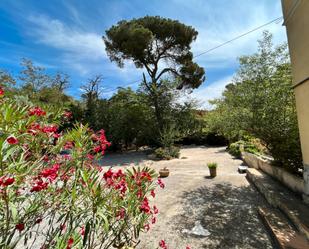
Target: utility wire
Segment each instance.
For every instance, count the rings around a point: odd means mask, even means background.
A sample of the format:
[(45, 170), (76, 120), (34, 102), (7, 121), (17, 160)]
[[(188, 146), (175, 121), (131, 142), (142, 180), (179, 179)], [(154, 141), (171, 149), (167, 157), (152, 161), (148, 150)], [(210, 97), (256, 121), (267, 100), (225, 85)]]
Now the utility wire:
[[(284, 17), (282, 16), (281, 16), (259, 26), (242, 34), (235, 37), (214, 47), (207, 50), (192, 57), (195, 58), (201, 56), (217, 49), (230, 43), (243, 37), (260, 29), (273, 23), (278, 22)], [(119, 88), (123, 88), (129, 86), (133, 84), (141, 81), (141, 79), (140, 79), (133, 81), (124, 85), (125, 86), (120, 86), (110, 90), (107, 91), (110, 92), (111, 92), (118, 89)]]
[(225, 45), (234, 41), (247, 35), (260, 29), (273, 23), (278, 21), (283, 18), (282, 16), (277, 18), (271, 21), (264, 24), (255, 28), (240, 35), (232, 39), (220, 44), (219, 45), (212, 48), (206, 51), (196, 55), (192, 58), (195, 58), (210, 52), (219, 48)]

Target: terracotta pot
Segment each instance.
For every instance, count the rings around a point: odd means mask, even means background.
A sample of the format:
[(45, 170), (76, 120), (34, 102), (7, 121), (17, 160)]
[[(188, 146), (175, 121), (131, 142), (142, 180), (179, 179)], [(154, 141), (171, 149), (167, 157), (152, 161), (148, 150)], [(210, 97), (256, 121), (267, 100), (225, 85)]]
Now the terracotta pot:
[(164, 169), (160, 169), (159, 172), (160, 177), (168, 177), (169, 175), (169, 169), (165, 168)]
[(216, 177), (217, 173), (217, 169), (215, 168), (209, 168), (210, 176), (212, 177)]

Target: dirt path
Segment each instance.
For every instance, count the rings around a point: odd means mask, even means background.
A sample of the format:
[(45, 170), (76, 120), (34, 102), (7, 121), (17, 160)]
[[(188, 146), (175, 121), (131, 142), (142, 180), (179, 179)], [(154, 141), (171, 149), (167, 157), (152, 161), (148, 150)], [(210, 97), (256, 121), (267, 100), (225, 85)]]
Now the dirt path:
[[(138, 249), (156, 249), (161, 238), (167, 241), (169, 249), (185, 249), (187, 244), (193, 249), (213, 248), (220, 249), (269, 249), (273, 247), (266, 231), (257, 214), (257, 206), (265, 204), (264, 200), (246, 179), (244, 174), (239, 174), (236, 169), (243, 161), (234, 159), (226, 152), (224, 147), (211, 148), (201, 147), (186, 147), (181, 150), (181, 159), (176, 159), (169, 161), (161, 161), (157, 162), (149, 161), (143, 153), (135, 153), (107, 156), (104, 160), (104, 165), (119, 165), (146, 164), (158, 170), (165, 166), (169, 168), (171, 172), (169, 177), (164, 180), (166, 188), (162, 190), (158, 190), (155, 202), (160, 211), (157, 222), (148, 233), (142, 235)], [(182, 233), (184, 229), (191, 230), (194, 226), (196, 221), (200, 221), (203, 227), (209, 231), (210, 235), (203, 237)], [(218, 162), (217, 178), (210, 179), (207, 167), (207, 162)]]

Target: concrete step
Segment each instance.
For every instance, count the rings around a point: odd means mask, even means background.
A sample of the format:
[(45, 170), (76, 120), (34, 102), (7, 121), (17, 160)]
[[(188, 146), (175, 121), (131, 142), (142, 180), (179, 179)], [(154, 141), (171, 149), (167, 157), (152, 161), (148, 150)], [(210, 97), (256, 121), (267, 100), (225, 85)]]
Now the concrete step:
[(252, 168), (248, 168), (247, 173), (247, 177), (257, 188), (263, 195), (269, 203), (272, 206), (281, 210), (301, 234), (303, 234), (309, 241), (309, 209), (297, 195), (289, 190), (278, 182), (268, 175), (259, 170)]
[(292, 226), (290, 224), (286, 217), (279, 211), (272, 208), (259, 207), (258, 210), (261, 217), (264, 223), (269, 230), (276, 243), (280, 249), (309, 249), (309, 244), (305, 237), (301, 234)]

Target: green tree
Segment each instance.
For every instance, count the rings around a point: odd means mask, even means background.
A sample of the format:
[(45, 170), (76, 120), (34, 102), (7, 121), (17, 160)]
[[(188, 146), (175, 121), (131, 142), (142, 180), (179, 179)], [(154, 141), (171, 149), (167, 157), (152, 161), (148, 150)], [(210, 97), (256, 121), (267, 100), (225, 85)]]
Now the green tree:
[(155, 111), (155, 115), (159, 130), (163, 132), (164, 124), (164, 118), (160, 108), (160, 98), (159, 94), (163, 86), (163, 81), (159, 80), (164, 76), (171, 75), (177, 79), (177, 89), (188, 88), (198, 88), (204, 80), (204, 69), (193, 61), (193, 56), (190, 50), (191, 43), (196, 39), (198, 32), (190, 26), (186, 26), (178, 21), (164, 18), (157, 16), (145, 16), (145, 17), (128, 21), (122, 20), (116, 25), (111, 27), (103, 38), (106, 46), (106, 50), (111, 60), (116, 62), (122, 68), (125, 60), (132, 60), (137, 68), (144, 68), (151, 80), (147, 81), (144, 74), (143, 84), (145, 88), (145, 92), (150, 96)]
[(227, 136), (231, 141), (241, 139), (243, 135), (250, 134), (262, 140), (275, 160), (275, 163), (295, 172), (302, 167), (302, 161), (294, 95), (292, 85), (291, 67), (286, 44), (280, 45), (275, 47), (272, 43), (272, 36), (269, 32), (264, 32), (263, 39), (259, 41), (258, 53), (248, 56), (243, 56), (239, 58), (240, 66), (238, 72), (232, 84), (228, 85), (223, 93), (223, 97), (212, 102), (215, 106), (215, 110), (208, 115), (208, 125), (214, 129)]

